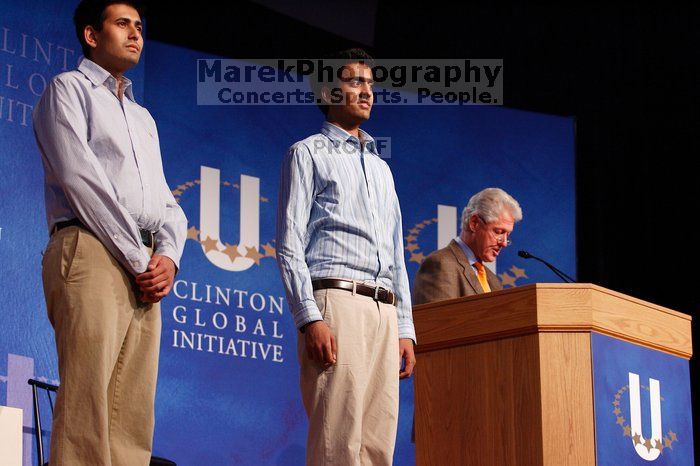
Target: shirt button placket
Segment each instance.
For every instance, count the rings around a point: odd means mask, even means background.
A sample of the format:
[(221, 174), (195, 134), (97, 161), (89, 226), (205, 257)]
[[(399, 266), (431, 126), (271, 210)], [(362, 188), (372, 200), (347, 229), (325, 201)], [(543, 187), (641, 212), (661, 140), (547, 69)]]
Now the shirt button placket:
[(375, 196), (372, 195), (372, 180), (370, 166), (370, 159), (366, 157), (364, 148), (360, 149), (360, 154), (363, 161), (364, 172), (366, 179), (370, 210), (372, 218), (372, 225), (374, 234), (375, 242), (377, 246), (376, 256), (378, 261), (378, 268), (375, 277), (375, 281), (377, 281), (381, 275), (383, 262), (381, 256), (381, 246), (380, 238), (378, 234), (379, 229), (377, 224), (378, 214)]

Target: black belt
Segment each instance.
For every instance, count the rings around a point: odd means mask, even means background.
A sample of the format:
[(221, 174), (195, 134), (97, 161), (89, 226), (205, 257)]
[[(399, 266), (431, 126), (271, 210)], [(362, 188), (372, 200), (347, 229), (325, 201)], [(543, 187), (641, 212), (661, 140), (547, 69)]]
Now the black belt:
[[(75, 226), (79, 227), (86, 230), (90, 231), (79, 219), (75, 218), (73, 219), (56, 223), (53, 228), (53, 232), (55, 232), (68, 227)], [(154, 234), (148, 230), (140, 229), (139, 230), (142, 242), (146, 247), (153, 248), (154, 242)]]
[(394, 305), (395, 303), (395, 296), (393, 292), (385, 288), (378, 286), (372, 286), (361, 283), (343, 279), (317, 279), (312, 281), (313, 290), (327, 289), (329, 288), (347, 290), (361, 295), (370, 297), (377, 301), (387, 304)]

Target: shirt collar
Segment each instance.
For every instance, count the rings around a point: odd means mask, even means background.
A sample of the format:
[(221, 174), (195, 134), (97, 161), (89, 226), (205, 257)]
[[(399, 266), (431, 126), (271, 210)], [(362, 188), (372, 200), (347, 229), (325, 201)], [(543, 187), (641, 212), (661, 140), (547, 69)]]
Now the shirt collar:
[(460, 236), (455, 237), (455, 242), (460, 246), (463, 251), (464, 252), (469, 264), (473, 266), (474, 263), (479, 261), (478, 260), (473, 252), (466, 243), (462, 240)]
[[(341, 128), (327, 121), (322, 124), (321, 133), (328, 137), (336, 148), (341, 144), (346, 142), (354, 146), (359, 150), (361, 147), (361, 143), (358, 138), (350, 134)], [(360, 136), (365, 148), (375, 155), (379, 155), (376, 148), (376, 143), (374, 139), (370, 134), (363, 130), (359, 129)]]
[[(106, 70), (94, 62), (87, 58), (83, 57), (78, 66), (78, 70), (82, 73), (96, 86), (105, 86), (114, 93), (116, 92), (116, 79)], [(130, 100), (135, 102), (132, 89), (132, 82), (124, 76), (122, 77), (124, 93)]]

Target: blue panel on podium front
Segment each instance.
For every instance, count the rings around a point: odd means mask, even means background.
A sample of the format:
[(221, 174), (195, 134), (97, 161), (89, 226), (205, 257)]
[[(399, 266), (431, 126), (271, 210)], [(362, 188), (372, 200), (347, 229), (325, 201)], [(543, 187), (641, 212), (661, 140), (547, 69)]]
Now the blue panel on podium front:
[(691, 398), (690, 387), (689, 364), (685, 359), (592, 332), (592, 341), (597, 466), (616, 465), (694, 465)]

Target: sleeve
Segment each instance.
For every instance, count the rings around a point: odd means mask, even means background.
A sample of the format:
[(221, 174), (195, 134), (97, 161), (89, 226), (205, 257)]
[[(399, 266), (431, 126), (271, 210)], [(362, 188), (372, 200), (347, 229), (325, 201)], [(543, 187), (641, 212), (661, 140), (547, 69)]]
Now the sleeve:
[(296, 326), (300, 328), (310, 322), (322, 320), (322, 316), (314, 299), (310, 273), (305, 260), (305, 252), (308, 241), (307, 231), (314, 195), (314, 169), (311, 154), (306, 146), (296, 144), (287, 152), (282, 164), (277, 214), (276, 253), (281, 276)]
[(397, 196), (395, 196), (395, 222), (393, 235), (394, 241), (394, 269), (393, 284), (396, 295), (396, 302), (398, 321), (398, 332), (401, 339), (408, 338), (417, 343), (413, 321), (409, 282), (405, 264), (404, 251), (402, 222), (402, 218), (399, 201)]
[[(158, 231), (155, 236), (156, 241), (154, 254), (165, 256), (171, 259), (179, 271), (180, 265), (180, 260), (183, 253), (187, 235), (187, 219), (184, 212), (175, 199), (168, 185), (164, 174), (161, 167), (161, 187), (160, 187), (165, 204), (165, 217), (163, 225)], [(156, 145), (160, 146), (156, 130)]]
[(49, 85), (33, 113), (34, 130), (36, 139), (47, 169), (55, 176), (77, 218), (92, 231), (113, 256), (134, 275), (145, 271), (149, 260), (148, 251), (141, 241), (138, 226), (124, 207), (117, 201), (117, 197), (106, 173), (88, 144), (87, 136), (88, 132), (87, 117), (77, 91), (59, 79), (53, 79)]

